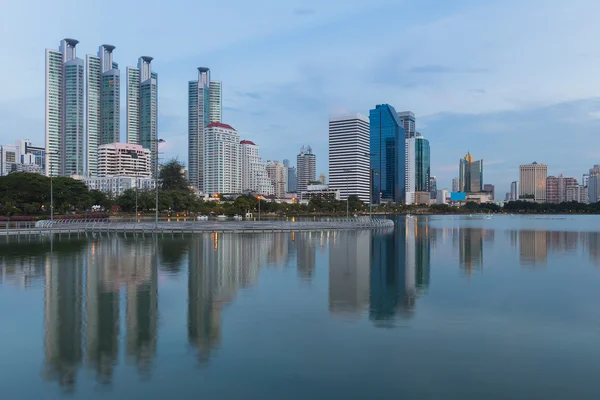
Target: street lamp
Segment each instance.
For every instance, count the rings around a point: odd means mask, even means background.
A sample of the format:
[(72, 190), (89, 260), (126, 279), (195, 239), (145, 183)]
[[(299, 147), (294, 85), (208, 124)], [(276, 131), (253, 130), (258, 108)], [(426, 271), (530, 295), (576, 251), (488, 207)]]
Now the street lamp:
[(158, 182), (158, 144), (163, 143), (166, 141), (163, 139), (155, 139), (151, 141), (158, 143), (156, 144), (155, 164), (155, 217), (155, 228), (158, 228), (158, 218), (159, 214), (158, 199), (158, 193), (159, 195), (158, 187), (159, 189)]
[(258, 219), (260, 222), (261, 218), (261, 208), (260, 210), (261, 196), (259, 195), (257, 196), (258, 204)]
[(372, 218), (372, 201), (373, 181), (373, 174), (375, 174), (379, 175), (379, 173), (373, 172), (373, 169), (371, 168), (370, 157), (371, 157), (376, 154), (372, 153), (364, 153), (364, 157), (369, 157), (369, 171), (370, 175), (369, 196), (369, 216), (371, 220)]

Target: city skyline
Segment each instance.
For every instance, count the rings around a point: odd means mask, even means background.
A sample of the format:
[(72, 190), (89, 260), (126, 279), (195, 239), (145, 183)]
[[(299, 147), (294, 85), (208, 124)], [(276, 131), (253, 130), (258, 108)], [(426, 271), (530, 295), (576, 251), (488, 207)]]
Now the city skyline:
[[(197, 41), (214, 31), (217, 22), (203, 25), (199, 30), (180, 22), (163, 35), (143, 35), (144, 18), (126, 19), (134, 4), (124, 0), (109, 26), (85, 6), (73, 10), (68, 28), (41, 23), (48, 18), (60, 18), (61, 1), (39, 5), (39, 13), (27, 16), (35, 29), (27, 29), (18, 17), (6, 22), (4, 31), (22, 39), (18, 42), (6, 41), (7, 54), (18, 54), (23, 66), (17, 73), (7, 65), (2, 66), (3, 91), (0, 95), (0, 131), (8, 144), (24, 137), (41, 144), (43, 137), (44, 68), (40, 64), (40, 49), (53, 48), (61, 37), (76, 37), (80, 54), (95, 54), (99, 43), (115, 44), (122, 68), (141, 54), (152, 54), (161, 77), (159, 131), (167, 141), (164, 157), (186, 159), (186, 110), (185, 85), (191, 71), (200, 64), (218, 70), (229, 98), (222, 106), (227, 121), (261, 145), (265, 159), (276, 159), (281, 152), (281, 144), (268, 139), (283, 133), (295, 148), (309, 141), (320, 158), (317, 170), (327, 172), (326, 127), (323, 123), (330, 114), (357, 112), (365, 114), (373, 104), (387, 102), (400, 109), (410, 109), (419, 116), (419, 130), (436, 146), (432, 155), (432, 172), (437, 175), (440, 187), (450, 187), (456, 156), (463, 153), (464, 143), (457, 143), (456, 136), (470, 141), (468, 149), (487, 158), (486, 180), (496, 184), (499, 192), (507, 192), (511, 181), (518, 179), (518, 165), (530, 159), (544, 160), (550, 167), (549, 173), (580, 177), (599, 157), (594, 151), (579, 152), (561, 133), (568, 130), (576, 143), (592, 139), (599, 124), (598, 88), (584, 77), (593, 75), (599, 61), (594, 58), (585, 39), (594, 36), (599, 28), (590, 19), (600, 5), (590, 0), (581, 0), (568, 7), (568, 16), (579, 21), (556, 33), (551, 22), (563, 25), (566, 5), (547, 4), (544, 22), (534, 18), (526, 24), (516, 24), (535, 15), (537, 1), (487, 2), (483, 4), (461, 1), (432, 9), (428, 3), (411, 1), (401, 4), (379, 0), (370, 6), (354, 0), (346, 2), (343, 12), (333, 4), (306, 3), (301, 9), (289, 3), (270, 8), (271, 14), (263, 11), (274, 3), (264, 0), (253, 6), (238, 4), (230, 17), (241, 24), (239, 28), (196, 46)], [(412, 58), (399, 57), (394, 49), (376, 51), (368, 44), (383, 33), (399, 36), (415, 51)], [(199, 6), (178, 0), (162, 15), (174, 21), (188, 21)], [(392, 27), (378, 18), (391, 19), (398, 9), (415, 17), (407, 24)], [(527, 131), (522, 148), (531, 149), (531, 156), (515, 150), (508, 143), (523, 136), (523, 128)], [(354, 46), (365, 51), (365, 58), (350, 63), (349, 36)], [(505, 26), (518, 26), (523, 39), (516, 43), (503, 31)], [(550, 149), (540, 149), (533, 145), (549, 135), (559, 141)], [(5, 12), (18, 16), (26, 13), (25, 4), (11, 3)], [(571, 43), (562, 57), (550, 54), (549, 47)], [(370, 28), (359, 34), (351, 31), (358, 20)], [(225, 5), (210, 5), (210, 13), (217, 16)], [(482, 44), (487, 41), (498, 43), (493, 53)], [(564, 75), (566, 61), (574, 73)], [(276, 14), (277, 24), (265, 24)], [(92, 32), (86, 29), (91, 23), (99, 28)], [(326, 34), (327, 49), (319, 33)], [(448, 52), (449, 42), (459, 46)], [(259, 50), (250, 53), (248, 43)], [(335, 29), (324, 29), (335, 21)], [(431, 40), (421, 41), (425, 32)], [(296, 44), (306, 51), (295, 51)], [(125, 115), (123, 100), (120, 115)]]

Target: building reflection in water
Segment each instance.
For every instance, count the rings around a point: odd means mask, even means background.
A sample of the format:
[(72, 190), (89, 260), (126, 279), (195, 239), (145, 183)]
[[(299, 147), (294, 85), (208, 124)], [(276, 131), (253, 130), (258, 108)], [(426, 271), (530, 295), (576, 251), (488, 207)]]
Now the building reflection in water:
[(329, 245), (329, 310), (331, 314), (359, 315), (368, 308), (369, 300), (369, 274), (371, 243), (371, 231), (363, 231), (333, 232)]
[(298, 276), (304, 280), (309, 281), (312, 279), (315, 272), (316, 258), (316, 248), (323, 238), (322, 237), (322, 232), (303, 232), (305, 231), (295, 233), (295, 244), (297, 255), (297, 266)]
[[(119, 349), (120, 294), (122, 287), (126, 288), (127, 305), (126, 316), (126, 355), (137, 364), (140, 372), (148, 371), (156, 351), (158, 308), (158, 291), (156, 245), (151, 241), (139, 241), (113, 237), (98, 238), (77, 246), (71, 241), (52, 241), (52, 246), (46, 260), (45, 305), (45, 379), (58, 381), (63, 387), (69, 389), (74, 387), (79, 366), (84, 358), (87, 366), (96, 372), (97, 380), (102, 383), (111, 383), (113, 376), (113, 370), (118, 361)], [(62, 245), (64, 249), (57, 252), (57, 245)]]
[(429, 233), (426, 223), (422, 224), (414, 219), (407, 219), (406, 221), (399, 223), (393, 231), (386, 233), (374, 232), (371, 238), (370, 293), (370, 319), (374, 321), (376, 326), (391, 327), (399, 317), (403, 319), (411, 318), (417, 297), (421, 293), (425, 291), (429, 284), (430, 260), (430, 241)]

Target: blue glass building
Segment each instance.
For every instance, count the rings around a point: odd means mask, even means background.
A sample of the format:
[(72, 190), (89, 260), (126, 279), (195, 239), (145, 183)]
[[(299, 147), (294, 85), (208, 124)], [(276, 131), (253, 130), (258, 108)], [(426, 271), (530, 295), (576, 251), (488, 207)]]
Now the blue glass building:
[(371, 155), (372, 193), (373, 203), (390, 202), (401, 204), (405, 203), (405, 131), (395, 109), (387, 104), (377, 105), (375, 109), (370, 110), (370, 151)]

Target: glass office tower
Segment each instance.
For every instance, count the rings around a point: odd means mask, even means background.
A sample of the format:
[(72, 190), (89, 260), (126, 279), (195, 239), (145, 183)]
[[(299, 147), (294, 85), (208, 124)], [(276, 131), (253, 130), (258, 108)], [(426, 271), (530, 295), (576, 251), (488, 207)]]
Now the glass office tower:
[(375, 109), (370, 110), (370, 141), (372, 188), (372, 198), (375, 205), (384, 202), (391, 202), (401, 204), (405, 203), (405, 131), (395, 109), (387, 104), (377, 105)]

